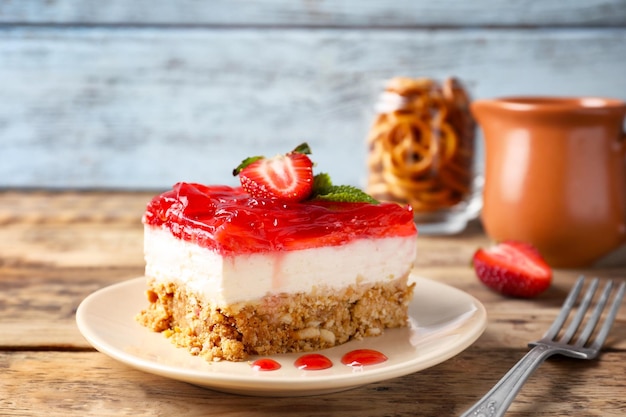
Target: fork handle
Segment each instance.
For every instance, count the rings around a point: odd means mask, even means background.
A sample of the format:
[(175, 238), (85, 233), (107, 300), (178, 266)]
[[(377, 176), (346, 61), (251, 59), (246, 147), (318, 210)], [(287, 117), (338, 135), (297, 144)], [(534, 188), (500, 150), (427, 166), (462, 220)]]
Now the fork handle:
[(541, 364), (544, 360), (559, 351), (546, 345), (538, 344), (529, 351), (517, 364), (513, 366), (491, 390), (480, 400), (464, 413), (460, 417), (499, 417), (503, 416), (521, 388), (528, 378)]

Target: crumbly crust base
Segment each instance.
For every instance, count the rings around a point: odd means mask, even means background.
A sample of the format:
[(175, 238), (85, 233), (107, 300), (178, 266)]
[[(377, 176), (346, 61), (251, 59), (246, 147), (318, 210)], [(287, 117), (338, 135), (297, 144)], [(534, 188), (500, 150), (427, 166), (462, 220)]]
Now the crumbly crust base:
[(174, 282), (164, 283), (149, 279), (147, 294), (149, 306), (137, 316), (139, 322), (153, 331), (164, 333), (176, 346), (187, 348), (192, 354), (201, 356), (210, 361), (220, 360), (239, 361), (245, 360), (249, 355), (267, 355), (292, 352), (303, 352), (329, 348), (355, 339), (382, 334), (385, 328), (402, 327), (408, 323), (408, 306), (412, 297), (414, 284), (408, 285), (406, 276), (391, 282), (368, 286), (351, 286), (343, 290), (315, 291), (308, 293), (274, 295), (265, 297), (253, 303), (219, 308), (207, 303), (183, 286)]

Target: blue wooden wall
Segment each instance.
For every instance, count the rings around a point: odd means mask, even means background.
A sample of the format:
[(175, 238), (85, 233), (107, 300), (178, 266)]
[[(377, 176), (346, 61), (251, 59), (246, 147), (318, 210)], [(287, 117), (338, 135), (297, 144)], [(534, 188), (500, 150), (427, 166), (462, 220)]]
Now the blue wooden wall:
[(336, 182), (362, 185), (365, 178), (365, 137), (373, 116), (373, 104), (385, 80), (394, 76), (460, 77), (475, 99), (513, 94), (598, 95), (626, 99), (626, 0), (517, 0), (431, 1), (217, 0), (56, 0), (52, 1), (0, 0), (0, 187), (161, 189), (179, 180), (234, 184), (230, 171), (248, 154), (276, 154), (306, 140), (311, 144), (319, 169), (332, 172)]

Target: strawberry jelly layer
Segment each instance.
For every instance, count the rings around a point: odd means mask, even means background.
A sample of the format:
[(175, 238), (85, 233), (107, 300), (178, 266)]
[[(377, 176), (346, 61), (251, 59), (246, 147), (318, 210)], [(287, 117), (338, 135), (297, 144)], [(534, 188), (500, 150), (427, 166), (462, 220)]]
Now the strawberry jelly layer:
[(144, 223), (151, 226), (168, 228), (177, 238), (210, 248), (224, 255), (235, 253), (253, 253), (297, 250), (346, 244), (354, 239), (411, 236), (416, 234), (412, 210), (394, 203), (369, 204), (365, 203), (342, 203), (322, 201), (308, 201), (300, 203), (282, 203), (275, 200), (254, 198), (239, 188), (224, 186), (207, 186), (199, 184), (181, 182), (176, 184), (173, 189), (156, 197), (149, 203), (144, 218)]

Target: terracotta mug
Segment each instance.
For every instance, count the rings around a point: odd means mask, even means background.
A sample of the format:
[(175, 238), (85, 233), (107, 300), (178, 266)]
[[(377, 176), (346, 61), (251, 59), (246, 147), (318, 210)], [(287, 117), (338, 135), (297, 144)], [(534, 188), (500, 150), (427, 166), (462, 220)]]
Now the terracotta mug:
[(496, 241), (517, 240), (528, 242), (536, 246), (551, 266), (564, 268), (589, 266), (624, 243), (626, 236), (626, 185), (624, 120), (626, 113), (626, 102), (614, 99), (589, 97), (583, 98), (549, 97), (511, 97), (489, 100), (476, 100), (470, 109), (483, 131), (485, 147), (485, 160), (482, 220), (487, 235)]

